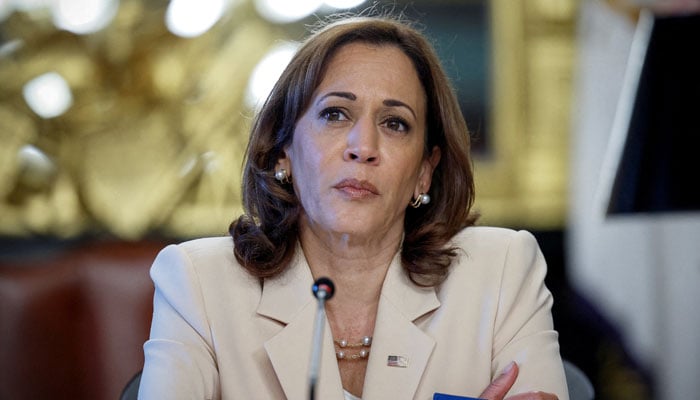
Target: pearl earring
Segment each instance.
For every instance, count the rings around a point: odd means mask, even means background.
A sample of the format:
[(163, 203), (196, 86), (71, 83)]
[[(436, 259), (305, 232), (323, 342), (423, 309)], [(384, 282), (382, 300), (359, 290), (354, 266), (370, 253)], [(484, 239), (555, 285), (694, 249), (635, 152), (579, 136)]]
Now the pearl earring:
[(431, 200), (430, 196), (426, 193), (421, 193), (420, 195), (416, 197), (410, 205), (414, 208), (417, 208), (421, 206), (421, 205), (425, 205), (429, 204)]
[(288, 173), (285, 169), (281, 169), (276, 171), (274, 175), (276, 180), (278, 180), (280, 183), (285, 184), (290, 182)]

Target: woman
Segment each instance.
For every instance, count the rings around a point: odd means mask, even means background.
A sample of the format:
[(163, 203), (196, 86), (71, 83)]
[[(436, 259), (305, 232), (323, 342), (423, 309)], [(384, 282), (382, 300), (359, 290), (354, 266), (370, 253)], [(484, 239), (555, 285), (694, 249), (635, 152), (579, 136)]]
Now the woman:
[(317, 394), (319, 399), (429, 399), (435, 392), (500, 400), (508, 393), (512, 399), (567, 398), (556, 332), (552, 330), (550, 294), (544, 286), (545, 263), (533, 237), (526, 232), (474, 227), (470, 209), (474, 193), (467, 129), (454, 94), (435, 54), (423, 36), (408, 25), (386, 18), (351, 18), (330, 24), (309, 37), (282, 75), (258, 115), (251, 134), (244, 171), (244, 214), (230, 225), (231, 238), (202, 239), (163, 249), (151, 269), (156, 288), (151, 338), (145, 345), (146, 360), (140, 392), (141, 398), (305, 399), (316, 302), (309, 291), (313, 280), (324, 275), (335, 281), (336, 295), (326, 303), (327, 321)]

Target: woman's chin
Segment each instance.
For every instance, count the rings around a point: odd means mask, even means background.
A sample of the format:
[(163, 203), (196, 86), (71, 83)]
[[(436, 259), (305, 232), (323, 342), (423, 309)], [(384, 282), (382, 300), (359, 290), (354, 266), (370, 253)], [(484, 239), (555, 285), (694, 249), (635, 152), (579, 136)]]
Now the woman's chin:
[(318, 214), (306, 213), (302, 218), (307, 226), (319, 236), (331, 236), (356, 243), (382, 241), (396, 237), (400, 238), (403, 231), (403, 215), (395, 216), (385, 210), (377, 210), (366, 205), (360, 206), (355, 204), (348, 206), (336, 207), (328, 212)]
[(390, 229), (384, 225), (377, 225), (365, 224), (349, 223), (333, 227), (331, 231), (333, 236), (340, 239), (348, 245), (359, 246), (374, 246), (394, 240), (400, 240), (402, 235), (402, 230)]

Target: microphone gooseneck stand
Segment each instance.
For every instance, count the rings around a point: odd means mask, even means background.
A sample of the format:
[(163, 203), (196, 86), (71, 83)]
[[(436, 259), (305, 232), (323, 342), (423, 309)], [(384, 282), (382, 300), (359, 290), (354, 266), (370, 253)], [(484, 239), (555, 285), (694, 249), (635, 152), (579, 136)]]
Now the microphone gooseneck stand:
[(312, 287), (312, 292), (318, 301), (318, 306), (315, 319), (310, 366), (309, 371), (309, 400), (315, 400), (315, 392), (318, 379), (322, 344), (323, 332), (325, 324), (325, 302), (333, 296), (335, 288), (333, 283), (330, 279), (323, 277), (315, 281)]

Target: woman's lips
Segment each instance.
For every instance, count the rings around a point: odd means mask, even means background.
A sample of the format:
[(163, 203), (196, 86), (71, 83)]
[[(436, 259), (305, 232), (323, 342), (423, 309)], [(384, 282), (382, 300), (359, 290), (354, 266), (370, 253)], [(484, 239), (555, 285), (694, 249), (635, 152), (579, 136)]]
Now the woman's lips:
[(379, 193), (376, 187), (367, 181), (354, 179), (344, 179), (334, 186), (334, 188), (342, 192), (350, 197), (354, 199), (360, 199), (378, 195)]

